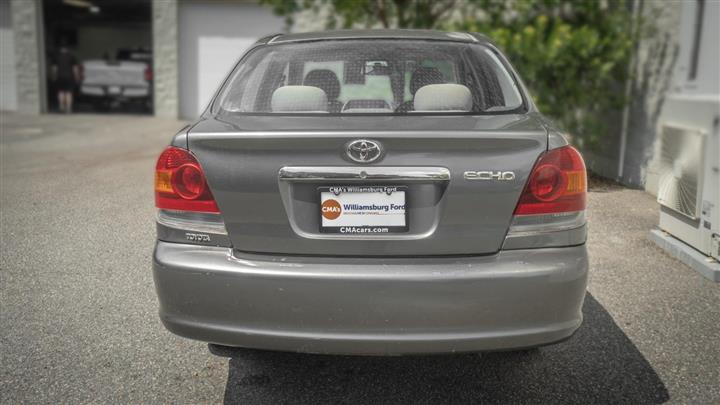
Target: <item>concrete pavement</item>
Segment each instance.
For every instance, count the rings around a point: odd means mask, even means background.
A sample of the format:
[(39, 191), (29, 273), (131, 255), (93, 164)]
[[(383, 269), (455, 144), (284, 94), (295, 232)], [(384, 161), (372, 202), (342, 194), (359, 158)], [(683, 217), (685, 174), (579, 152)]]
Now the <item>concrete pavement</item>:
[(27, 116), (2, 114), (0, 144), (0, 352), (0, 401), (4, 403), (108, 402), (349, 403), (425, 403), (454, 402), (529, 403), (643, 403), (678, 402), (710, 403), (720, 401), (720, 288), (656, 248), (645, 236), (657, 223), (658, 207), (653, 198), (643, 192), (610, 186), (594, 188), (589, 199), (591, 274), (584, 324), (572, 340), (534, 352), (383, 358), (321, 356), (236, 350), (217, 356), (209, 353), (205, 344), (174, 337), (159, 322), (150, 265), (154, 237), (152, 181), (155, 158), (183, 122), (146, 117), (113, 115)]

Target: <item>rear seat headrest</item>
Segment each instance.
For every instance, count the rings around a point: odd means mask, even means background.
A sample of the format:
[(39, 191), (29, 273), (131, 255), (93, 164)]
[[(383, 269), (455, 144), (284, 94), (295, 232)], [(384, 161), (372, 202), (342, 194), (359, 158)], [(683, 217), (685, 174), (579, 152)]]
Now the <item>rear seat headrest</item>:
[(410, 84), (410, 91), (412, 95), (415, 95), (418, 90), (424, 86), (434, 84), (441, 84), (446, 82), (440, 70), (434, 67), (428, 67), (422, 66), (417, 68), (416, 68), (412, 74)]
[(326, 94), (323, 90), (317, 87), (310, 86), (290, 85), (278, 88), (273, 92), (271, 100), (271, 108), (273, 112), (327, 112), (328, 107)]
[(340, 94), (341, 86), (336, 74), (332, 71), (328, 69), (316, 69), (309, 72), (305, 77), (303, 81), (303, 85), (317, 87), (324, 91), (329, 100), (336, 100)]
[(466, 112), (471, 110), (473, 105), (473, 101), (471, 92), (466, 86), (458, 84), (431, 84), (420, 88), (415, 95), (414, 100), (414, 111), (461, 111)]

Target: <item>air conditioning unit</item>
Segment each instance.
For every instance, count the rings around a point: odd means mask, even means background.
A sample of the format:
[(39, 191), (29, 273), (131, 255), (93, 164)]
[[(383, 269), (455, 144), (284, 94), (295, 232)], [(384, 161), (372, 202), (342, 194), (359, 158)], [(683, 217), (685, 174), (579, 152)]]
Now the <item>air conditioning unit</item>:
[(701, 100), (682, 97), (670, 97), (659, 130), (659, 156), (655, 156), (658, 175), (658, 201), (661, 206), (659, 225), (660, 231), (652, 234), (651, 239), (683, 261), (714, 281), (720, 281), (720, 193), (720, 113), (718, 100)]
[[(702, 130), (695, 128), (683, 128), (664, 124), (661, 129), (661, 147), (659, 168), (658, 203), (693, 221), (699, 220), (699, 208), (702, 196), (702, 181), (704, 154), (705, 135)], [(688, 230), (681, 226), (675, 233), (679, 235)]]

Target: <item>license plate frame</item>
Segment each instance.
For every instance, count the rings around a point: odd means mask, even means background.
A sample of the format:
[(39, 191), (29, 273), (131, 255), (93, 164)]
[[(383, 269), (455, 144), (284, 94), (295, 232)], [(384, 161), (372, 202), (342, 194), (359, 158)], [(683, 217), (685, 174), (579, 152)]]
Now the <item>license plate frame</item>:
[[(317, 191), (319, 218), (319, 232), (326, 234), (355, 235), (369, 236), (376, 235), (390, 235), (407, 233), (409, 229), (408, 187), (392, 185), (338, 185), (318, 187)], [(404, 210), (403, 214), (367, 214), (371, 216), (348, 213), (353, 211), (343, 211), (341, 206), (341, 214), (358, 215), (350, 224), (326, 225), (331, 222), (323, 216), (323, 196), (325, 192), (337, 196), (354, 194), (360, 198), (360, 194), (372, 195), (379, 194), (388, 197), (379, 199), (385, 200), (380, 205), (397, 203), (397, 196), (402, 195)], [(391, 223), (381, 224), (376, 223), (378, 216), (388, 215)], [(404, 222), (400, 225), (396, 224), (401, 215)], [(350, 204), (359, 202), (350, 200)], [(374, 204), (371, 200), (368, 204)]]

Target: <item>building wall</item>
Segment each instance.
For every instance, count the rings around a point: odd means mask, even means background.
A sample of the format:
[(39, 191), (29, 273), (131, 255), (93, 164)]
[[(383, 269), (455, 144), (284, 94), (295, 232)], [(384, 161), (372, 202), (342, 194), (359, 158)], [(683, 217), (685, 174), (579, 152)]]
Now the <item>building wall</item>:
[(178, 114), (178, 5), (177, 0), (152, 0), (153, 63), (154, 81), (154, 107), (155, 115), (176, 118)]
[(618, 180), (624, 184), (641, 189), (646, 183), (648, 163), (653, 157), (654, 147), (657, 137), (658, 121), (672, 83), (674, 73), (682, 47), (679, 40), (683, 2), (673, 2), (642, 1), (642, 19), (652, 24), (642, 27), (640, 41), (635, 57), (636, 59), (633, 74), (631, 102), (628, 108), (629, 116), (625, 146), (625, 156), (622, 173), (618, 173)]
[(284, 27), (284, 20), (274, 15), (270, 9), (253, 2), (193, 0), (181, 0), (179, 4), (179, 99), (180, 117), (192, 120), (202, 112), (223, 80), (247, 48), (262, 36), (282, 31)]
[[(653, 123), (655, 132), (659, 133), (659, 126), (663, 121), (672, 120), (673, 111), (668, 110), (668, 105), (680, 103), (695, 103), (715, 105), (720, 101), (720, 49), (717, 42), (720, 37), (720, 2), (705, 1), (697, 64), (697, 73), (694, 78), (690, 78), (689, 73), (692, 59), (692, 53), (695, 40), (695, 31), (698, 24), (697, 20), (697, 1), (688, 1), (677, 5), (680, 10), (677, 31), (679, 47), (676, 57), (677, 61), (672, 71), (671, 81), (663, 96), (663, 101)], [(645, 180), (645, 189), (653, 195), (657, 195), (659, 176), (659, 159), (661, 151), (661, 145), (659, 137), (653, 137), (649, 150), (650, 159), (647, 165)], [(702, 122), (696, 122), (697, 127), (706, 127)], [(720, 111), (716, 111), (716, 116), (720, 116)]]
[(0, 90), (0, 110), (13, 111), (17, 110), (17, 98), (14, 37), (9, 0), (0, 0)]
[[(669, 101), (678, 94), (717, 94), (720, 86), (720, 58), (717, 40), (720, 36), (718, 29), (720, 22), (720, 3), (706, 1), (701, 45), (698, 64), (699, 69), (697, 79), (691, 81), (687, 79), (692, 48), (692, 39), (696, 25), (695, 16), (696, 0), (666, 2), (638, 0), (640, 19), (646, 23), (640, 26), (639, 41), (631, 68), (632, 79), (631, 84), (630, 103), (627, 107), (627, 122), (624, 141), (622, 135), (623, 130), (621, 114), (612, 114), (608, 120), (611, 124), (607, 140), (599, 151), (585, 153), (589, 168), (602, 176), (613, 178), (628, 186), (645, 189), (652, 194), (657, 195), (658, 171), (657, 161), (660, 154), (659, 129), (663, 113)], [(621, 152), (624, 143), (624, 159)]]
[(42, 41), (41, 6), (39, 0), (11, 0), (10, 6), (15, 54), (16, 95), (17, 111), (25, 113), (39, 113), (43, 110), (44, 94), (44, 71), (40, 57), (43, 47)]
[(720, 2), (714, 1), (705, 1), (702, 17), (702, 26), (699, 42), (699, 50), (696, 77), (689, 78), (690, 65), (693, 58), (692, 53), (695, 40), (695, 31), (699, 23), (697, 19), (698, 1), (689, 1), (682, 4), (682, 17), (680, 23), (680, 49), (677, 66), (674, 72), (672, 93), (680, 93), (688, 95), (720, 95), (720, 44), (718, 40), (720, 36)]
[[(615, 179), (630, 187), (641, 188), (645, 185), (648, 162), (652, 159), (658, 119), (672, 81), (673, 73), (679, 51), (678, 41), (682, 3), (636, 0), (637, 14), (640, 23), (637, 27), (639, 40), (630, 68), (630, 101), (623, 111), (607, 112), (606, 122), (608, 127), (606, 138), (602, 144), (593, 150), (583, 150), (589, 170), (604, 177)], [(617, 92), (625, 92), (627, 89), (618, 88)]]

